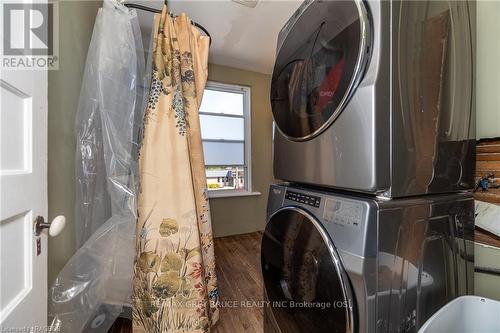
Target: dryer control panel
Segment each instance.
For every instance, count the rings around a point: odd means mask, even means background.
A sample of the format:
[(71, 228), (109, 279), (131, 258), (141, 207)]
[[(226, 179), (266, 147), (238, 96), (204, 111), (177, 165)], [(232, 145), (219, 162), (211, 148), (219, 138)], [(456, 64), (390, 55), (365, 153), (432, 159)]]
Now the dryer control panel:
[(307, 195), (302, 193), (291, 191), (287, 191), (285, 197), (285, 199), (305, 204), (318, 208), (320, 207), (321, 199), (320, 197), (311, 195)]

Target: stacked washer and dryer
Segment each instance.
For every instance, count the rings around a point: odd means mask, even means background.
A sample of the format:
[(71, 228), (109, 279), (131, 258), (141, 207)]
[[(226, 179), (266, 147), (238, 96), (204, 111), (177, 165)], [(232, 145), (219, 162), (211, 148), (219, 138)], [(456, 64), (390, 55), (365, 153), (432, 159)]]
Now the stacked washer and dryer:
[(474, 60), (475, 4), (467, 1), (323, 1), (305, 1), (280, 32), (271, 88), (271, 102), (276, 128), (274, 140), (274, 175), (286, 183), (271, 186), (268, 204), (268, 219), (262, 242), (261, 258), (266, 297), (269, 302), (265, 310), (265, 332), (293, 333), (298, 332), (415, 332), (437, 310), (455, 297), (473, 293), (474, 254), (473, 250), (474, 208), (471, 190), (474, 184), (475, 144)]

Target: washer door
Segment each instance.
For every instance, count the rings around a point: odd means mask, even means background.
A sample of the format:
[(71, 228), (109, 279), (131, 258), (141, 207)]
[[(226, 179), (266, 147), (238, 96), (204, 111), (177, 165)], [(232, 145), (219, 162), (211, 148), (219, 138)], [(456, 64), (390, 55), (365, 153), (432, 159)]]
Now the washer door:
[(307, 140), (319, 134), (333, 122), (343, 109), (357, 86), (363, 73), (368, 57), (369, 24), (365, 6), (361, 0), (353, 1), (314, 1), (307, 6), (295, 21), (287, 24), (290, 28), (280, 33), (286, 35), (278, 52), (273, 73), (271, 89), (271, 102), (274, 119), (280, 132), (289, 139), (297, 141)]
[(336, 250), (330, 239), (316, 219), (304, 210), (294, 207), (285, 207), (274, 214), (267, 224), (262, 243), (262, 269), (266, 294), (270, 304), (270, 309), (276, 323), (282, 332), (292, 333), (299, 332), (319, 332), (338, 333), (353, 332), (353, 299), (351, 287)]

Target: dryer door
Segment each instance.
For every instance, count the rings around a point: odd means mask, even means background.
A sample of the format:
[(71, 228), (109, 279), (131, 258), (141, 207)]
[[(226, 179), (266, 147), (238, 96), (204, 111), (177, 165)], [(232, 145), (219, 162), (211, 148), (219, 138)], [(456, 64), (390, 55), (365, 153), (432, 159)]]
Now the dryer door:
[(275, 323), (282, 332), (292, 333), (305, 332), (315, 332), (342, 333), (354, 331), (353, 296), (349, 281), (336, 250), (329, 237), (314, 217), (302, 209), (294, 207), (285, 207), (273, 214), (266, 227), (262, 243), (262, 256), (261, 261), (266, 295), (270, 303), (271, 322)]
[(305, 3), (283, 29), (280, 33), (279, 47), (273, 73), (271, 89), (271, 100), (273, 116), (278, 128), (283, 135), (292, 140), (307, 140), (319, 134), (331, 124), (344, 108), (360, 80), (368, 59), (369, 25), (368, 16), (363, 1), (310, 1)]

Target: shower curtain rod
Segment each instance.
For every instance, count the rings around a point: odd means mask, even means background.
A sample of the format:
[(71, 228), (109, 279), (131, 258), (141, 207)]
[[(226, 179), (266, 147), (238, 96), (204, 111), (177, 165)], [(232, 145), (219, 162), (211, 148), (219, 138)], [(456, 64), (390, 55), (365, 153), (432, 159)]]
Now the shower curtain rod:
[[(160, 9), (153, 8), (138, 4), (127, 2), (126, 2), (122, 4), (128, 8), (132, 8), (146, 11), (156, 13), (161, 13), (162, 10)], [(210, 39), (209, 42), (209, 46), (211, 45), (212, 41), (211, 35), (209, 33), (204, 27), (196, 22), (191, 20), (192, 24), (196, 27), (203, 31)], [(171, 13), (169, 14), (173, 17), (177, 17)]]

